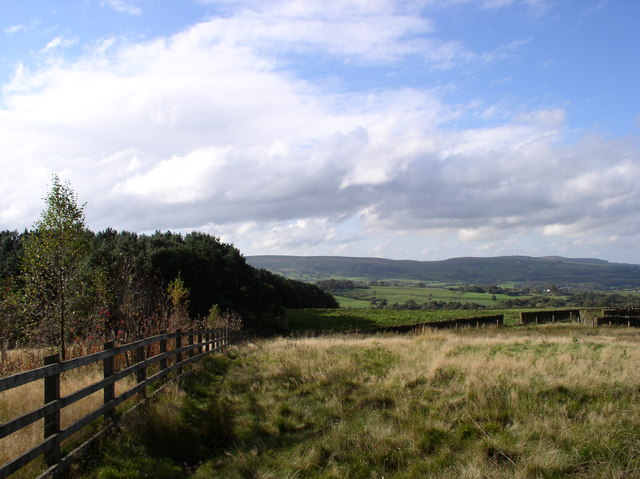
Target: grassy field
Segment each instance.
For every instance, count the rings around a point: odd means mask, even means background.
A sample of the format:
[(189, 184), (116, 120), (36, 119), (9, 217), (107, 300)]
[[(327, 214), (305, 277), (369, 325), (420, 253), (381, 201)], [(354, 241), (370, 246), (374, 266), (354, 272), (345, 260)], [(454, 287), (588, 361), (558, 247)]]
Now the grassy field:
[(248, 344), (224, 357), (213, 357), (182, 389), (163, 396), (125, 426), (123, 434), (104, 445), (105, 455), (95, 460), (85, 477), (108, 479), (141, 477), (244, 478), (269, 479), (328, 478), (631, 478), (640, 476), (640, 390), (637, 373), (640, 363), (640, 331), (626, 328), (592, 328), (575, 324), (430, 333), (418, 336), (363, 337), (329, 336), (323, 338), (279, 339)]
[(495, 301), (491, 295), (486, 293), (477, 293), (454, 291), (443, 287), (391, 286), (372, 286), (368, 288), (350, 290), (348, 297), (340, 296), (336, 296), (339, 302), (341, 307), (369, 307), (372, 296), (378, 299), (376, 300), (386, 299), (389, 304), (398, 303), (402, 304), (411, 299), (418, 303), (422, 303), (430, 301), (445, 301), (449, 302), (453, 301), (475, 303), (487, 306), (495, 305), (497, 301), (511, 298), (510, 296), (502, 294), (495, 295)]

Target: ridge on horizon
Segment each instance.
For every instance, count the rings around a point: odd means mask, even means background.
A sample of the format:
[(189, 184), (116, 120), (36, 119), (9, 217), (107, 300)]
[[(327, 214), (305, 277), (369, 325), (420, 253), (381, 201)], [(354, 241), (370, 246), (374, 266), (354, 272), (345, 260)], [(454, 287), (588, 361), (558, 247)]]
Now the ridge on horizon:
[(366, 281), (395, 280), (485, 284), (496, 284), (510, 282), (524, 284), (551, 284), (596, 290), (601, 289), (640, 289), (640, 265), (617, 263), (595, 258), (570, 258), (558, 256), (537, 257), (521, 255), (486, 257), (460, 257), (441, 260), (401, 260), (371, 257), (268, 255), (246, 256), (247, 263), (291, 278), (312, 282), (333, 277), (338, 278), (355, 278)]
[(339, 255), (298, 255), (276, 254), (258, 254), (254, 255), (246, 255), (247, 258), (311, 258), (342, 258), (358, 260), (377, 260), (427, 263), (469, 259), (476, 260), (484, 260), (507, 259), (520, 258), (536, 260), (562, 261), (571, 262), (583, 262), (607, 264), (613, 264), (635, 265), (636, 263), (615, 262), (599, 258), (589, 257), (571, 257), (556, 255), (535, 256), (520, 254), (488, 256), (456, 256), (443, 259), (428, 259), (390, 258), (379, 256), (361, 256)]

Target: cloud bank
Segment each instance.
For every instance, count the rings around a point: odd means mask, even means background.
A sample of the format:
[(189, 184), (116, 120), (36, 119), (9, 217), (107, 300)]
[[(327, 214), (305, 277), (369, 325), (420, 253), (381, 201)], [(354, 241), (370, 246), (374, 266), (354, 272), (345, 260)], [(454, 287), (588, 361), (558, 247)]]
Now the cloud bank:
[[(53, 171), (68, 179), (86, 205), (88, 222), (95, 230), (109, 227), (138, 231), (161, 229), (209, 231), (240, 246), (245, 254), (350, 254), (422, 259), (470, 254), (540, 254), (591, 255), (617, 259), (606, 252), (615, 247), (623, 259), (639, 261), (631, 252), (640, 232), (640, 151), (634, 139), (617, 139), (593, 132), (574, 133), (563, 108), (553, 107), (531, 111), (503, 111), (499, 120), (461, 128), (460, 118), (481, 118), (497, 104), (447, 104), (437, 88), (370, 89), (356, 92), (303, 78), (295, 69), (296, 55), (321, 55), (344, 64), (386, 65), (419, 59), (424, 68), (446, 68), (492, 61), (492, 52), (475, 52), (458, 43), (437, 40), (430, 21), (416, 13), (425, 6), (415, 2), (358, 2), (325, 2), (320, 10), (314, 2), (248, 2), (230, 5), (224, 15), (213, 17), (171, 36), (142, 42), (110, 37), (86, 46), (82, 55), (68, 60), (59, 50), (64, 38), (56, 37), (44, 46), (45, 57), (38, 67), (17, 66), (12, 81), (2, 87), (0, 151), (2, 160), (0, 228), (26, 228), (36, 220)], [(108, 6), (136, 16), (142, 13), (132, 2), (110, 1)], [(487, 8), (499, 8), (496, 2), (485, 2)], [(542, 2), (528, 2), (540, 10)]]

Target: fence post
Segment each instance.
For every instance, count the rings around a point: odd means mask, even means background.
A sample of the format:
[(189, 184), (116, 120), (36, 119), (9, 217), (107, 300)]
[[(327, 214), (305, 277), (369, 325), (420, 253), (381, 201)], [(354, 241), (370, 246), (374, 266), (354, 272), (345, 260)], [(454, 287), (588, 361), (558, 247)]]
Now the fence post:
[[(182, 347), (182, 334), (181, 336), (182, 331), (181, 329), (177, 329), (175, 334), (176, 334), (175, 347), (176, 351)], [(176, 364), (178, 364), (182, 362), (182, 352), (178, 352), (176, 356)], [(178, 371), (178, 375), (182, 374), (182, 367), (179, 367), (177, 371)]]
[[(44, 404), (60, 400), (60, 374), (56, 373), (50, 376), (44, 378)], [(44, 439), (48, 439), (52, 436), (57, 435), (60, 431), (60, 409), (44, 417)], [(53, 444), (52, 449), (45, 452), (45, 460), (48, 466), (52, 466), (58, 463), (61, 457), (60, 446), (60, 440), (56, 437)], [(60, 354), (55, 354), (44, 358), (44, 366), (48, 365), (60, 363)]]
[[(103, 375), (104, 379), (113, 376), (115, 372), (115, 355), (113, 354), (103, 360)], [(106, 404), (115, 398), (115, 383), (112, 383), (104, 387), (103, 392), (103, 398), (104, 404)], [(105, 413), (104, 417), (106, 421), (111, 422), (115, 419), (115, 409), (110, 409)], [(105, 351), (114, 349), (114, 341), (103, 343), (103, 348)]]
[[(188, 335), (188, 344), (189, 346), (193, 346), (194, 342), (194, 336), (192, 333)], [(190, 348), (188, 353), (188, 357), (191, 358), (194, 356), (194, 349), (192, 348)]]
[(207, 331), (205, 335), (205, 342), (207, 343), (205, 347), (205, 351), (208, 352), (211, 350), (211, 344), (209, 344), (211, 336), (210, 331)]
[[(140, 346), (136, 348), (135, 359), (137, 365), (145, 360), (145, 350), (144, 346)], [(146, 379), (146, 367), (143, 367), (136, 372), (137, 383), (139, 384), (144, 382)], [(139, 393), (140, 399), (146, 399), (146, 387), (143, 387)], [(145, 337), (142, 335), (137, 336), (137, 341), (141, 341)]]
[[(167, 329), (159, 331), (162, 336), (162, 338), (159, 343), (159, 353), (162, 354), (166, 353), (167, 349)], [(164, 358), (160, 360), (160, 369), (161, 371), (167, 369), (167, 360), (168, 359)]]
[(199, 345), (198, 348), (198, 353), (200, 356), (203, 352), (203, 347), (202, 343), (203, 341), (203, 337), (202, 333), (199, 333), (197, 336), (197, 340)]

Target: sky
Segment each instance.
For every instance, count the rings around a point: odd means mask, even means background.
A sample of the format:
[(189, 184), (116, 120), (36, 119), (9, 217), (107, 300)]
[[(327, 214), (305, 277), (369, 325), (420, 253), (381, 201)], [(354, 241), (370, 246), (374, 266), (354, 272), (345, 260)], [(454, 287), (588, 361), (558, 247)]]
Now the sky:
[(23, 230), (37, 222), (54, 174), (70, 184), (85, 208), (87, 226), (93, 230), (207, 232), (235, 245), (245, 256), (261, 254), (367, 256), (435, 261), (452, 257), (509, 255), (590, 257), (640, 265), (640, 1), (631, 0), (1, 0), (0, 9), (0, 229)]

